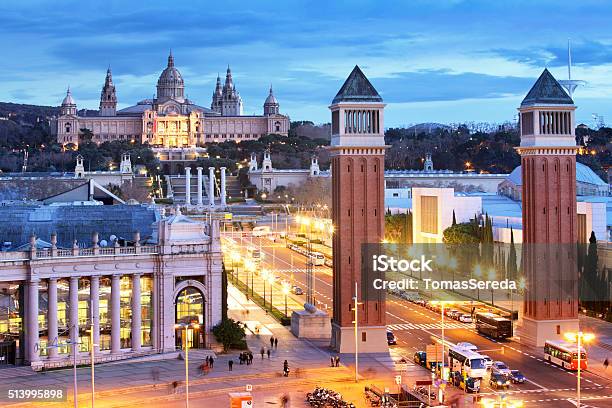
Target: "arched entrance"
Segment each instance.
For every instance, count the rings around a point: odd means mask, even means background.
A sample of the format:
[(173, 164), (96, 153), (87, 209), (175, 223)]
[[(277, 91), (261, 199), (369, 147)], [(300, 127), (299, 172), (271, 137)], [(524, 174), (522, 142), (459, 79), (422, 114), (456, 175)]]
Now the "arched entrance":
[[(199, 328), (191, 329), (187, 329), (187, 336), (189, 348), (205, 348), (204, 329), (204, 317), (205, 303), (203, 294), (199, 289), (193, 286), (186, 286), (178, 292), (175, 301), (175, 318), (176, 324), (186, 324), (195, 323), (199, 324)], [(175, 330), (176, 348), (184, 348), (185, 333), (185, 329), (178, 326)]]

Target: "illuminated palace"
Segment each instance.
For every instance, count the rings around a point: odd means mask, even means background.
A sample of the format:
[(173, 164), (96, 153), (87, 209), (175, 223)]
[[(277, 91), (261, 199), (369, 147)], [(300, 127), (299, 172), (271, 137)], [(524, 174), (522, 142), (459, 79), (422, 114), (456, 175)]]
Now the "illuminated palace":
[(182, 75), (175, 66), (172, 53), (169, 54), (167, 66), (159, 77), (157, 84), (157, 93), (155, 99), (146, 99), (124, 109), (117, 110), (117, 95), (110, 68), (108, 69), (101, 93), (98, 115), (86, 116), (79, 116), (76, 103), (69, 88), (61, 106), (61, 112), (56, 122), (57, 141), (63, 145), (72, 144), (78, 145), (81, 129), (89, 129), (93, 134), (93, 141), (97, 143), (118, 140), (138, 140), (153, 146), (166, 148), (199, 146), (209, 142), (232, 140), (253, 140), (270, 133), (287, 135), (289, 128), (289, 117), (279, 113), (279, 105), (271, 86), (263, 107), (263, 115), (243, 115), (243, 105), (242, 100), (234, 84), (231, 71), (228, 66), (224, 85), (218, 76), (210, 108), (200, 106), (185, 97), (185, 85)]

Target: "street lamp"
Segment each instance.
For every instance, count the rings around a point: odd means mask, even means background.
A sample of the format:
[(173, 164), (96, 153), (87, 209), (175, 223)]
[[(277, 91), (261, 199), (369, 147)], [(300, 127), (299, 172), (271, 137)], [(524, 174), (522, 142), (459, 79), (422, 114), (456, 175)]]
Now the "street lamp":
[(290, 283), (286, 281), (282, 282), (282, 293), (284, 294), (285, 308), (285, 316), (288, 317), (287, 302), (287, 297), (290, 291)]
[[(479, 280), (482, 275), (482, 271), (480, 265), (476, 264), (474, 268), (473, 274), (474, 274)], [(479, 292), (479, 285), (477, 285), (477, 295), (478, 301), (480, 301)]]
[(263, 295), (264, 304), (263, 306), (265, 310), (266, 302), (266, 282), (268, 279), (269, 274), (268, 270), (264, 269), (262, 269), (261, 273), (261, 277), (263, 281)]
[(180, 323), (175, 325), (175, 328), (184, 328), (185, 330), (184, 344), (185, 350), (185, 396), (186, 408), (189, 408), (189, 384), (188, 361), (188, 352), (189, 348), (188, 329), (194, 330), (199, 328), (199, 324), (195, 323)]
[(272, 271), (271, 271), (268, 276), (268, 280), (270, 285), (270, 311), (272, 311), (273, 305), (273, 286), (275, 279), (275, 277)]
[[(488, 278), (490, 281), (494, 281), (496, 277), (496, 272), (494, 268), (490, 268), (488, 274)], [(491, 305), (494, 306), (494, 294), (493, 285), (491, 285)]]
[(595, 338), (594, 333), (587, 333), (579, 331), (575, 333), (569, 332), (564, 334), (564, 337), (569, 341), (577, 343), (577, 401), (577, 407), (580, 408), (581, 404), (581, 370), (582, 344), (588, 342), (589, 342)]

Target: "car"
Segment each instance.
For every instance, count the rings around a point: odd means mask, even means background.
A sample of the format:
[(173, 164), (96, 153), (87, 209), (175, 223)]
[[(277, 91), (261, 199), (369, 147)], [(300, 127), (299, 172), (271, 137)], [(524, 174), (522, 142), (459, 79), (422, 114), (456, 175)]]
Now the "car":
[(414, 363), (419, 365), (425, 367), (426, 363), (426, 352), (424, 351), (416, 351), (413, 358)]
[(291, 290), (293, 294), (298, 295), (303, 295), (304, 292), (303, 291), (300, 287), (296, 286), (293, 286)]
[(526, 380), (525, 376), (518, 370), (510, 370), (510, 378), (512, 382), (513, 383), (518, 384), (520, 383), (521, 384), (525, 382)]
[(487, 370), (491, 369), (492, 365), (493, 365), (493, 361), (492, 360), (488, 355), (483, 354), (481, 355), (485, 361), (485, 365)]
[(450, 316), (452, 318), (456, 320), (460, 319), (458, 318), (464, 313), (458, 310), (452, 310)]
[(492, 365), (492, 372), (502, 374), (510, 377), (511, 371), (509, 368), (504, 362), (500, 361), (494, 361)]
[(473, 344), (468, 342), (460, 342), (455, 345), (459, 348), (466, 350), (475, 351), (479, 348)]
[(468, 323), (472, 323), (472, 316), (469, 314), (463, 314), (459, 316), (458, 320), (461, 322)]
[(492, 373), (490, 377), (489, 384), (490, 388), (501, 389), (499, 388), (504, 389), (509, 387), (510, 385), (510, 379), (508, 376), (498, 373)]
[(387, 338), (388, 345), (395, 345), (397, 344), (397, 340), (394, 334), (391, 330), (387, 330), (386, 334)]
[(452, 381), (453, 385), (464, 390), (469, 393), (470, 392), (474, 392), (476, 393), (480, 392), (480, 379), (469, 377), (464, 377), (460, 371), (455, 371), (452, 375)]

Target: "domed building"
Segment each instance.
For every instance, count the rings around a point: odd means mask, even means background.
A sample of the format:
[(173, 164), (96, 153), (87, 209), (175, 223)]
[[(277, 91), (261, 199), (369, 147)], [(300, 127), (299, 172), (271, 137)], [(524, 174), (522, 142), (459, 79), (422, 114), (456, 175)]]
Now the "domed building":
[(264, 102), (264, 115), (243, 115), (243, 103), (234, 83), (230, 67), (227, 68), (225, 83), (222, 87), (218, 76), (210, 108), (198, 105), (185, 97), (185, 82), (181, 73), (175, 65), (174, 57), (170, 51), (166, 68), (162, 71), (157, 82), (156, 95), (153, 99), (144, 99), (131, 106), (117, 110), (118, 99), (110, 68), (108, 68), (100, 99), (100, 108), (97, 116), (79, 116), (76, 103), (69, 89), (62, 103), (59, 116), (54, 127), (58, 142), (64, 145), (80, 143), (80, 129), (89, 129), (93, 134), (93, 141), (97, 143), (116, 140), (140, 141), (159, 149), (184, 148), (194, 148), (210, 142), (253, 140), (271, 133), (287, 136), (289, 128), (289, 117), (280, 113), (279, 105), (270, 88), (270, 93)]
[[(576, 192), (577, 196), (608, 196), (610, 193), (610, 186), (604, 181), (589, 167), (581, 163), (576, 162)], [(522, 168), (519, 166), (513, 170), (503, 182), (499, 184), (498, 189), (499, 194), (506, 196), (516, 201), (521, 201), (522, 181)]]

